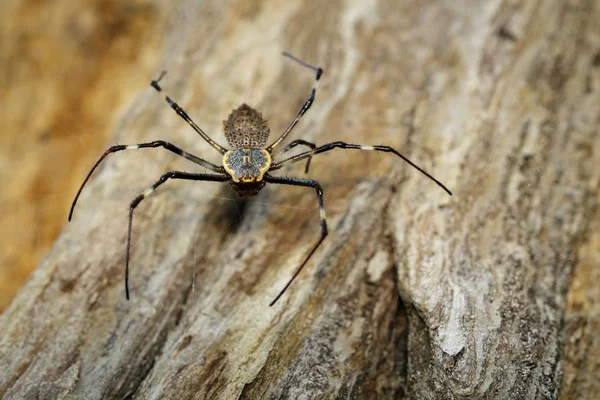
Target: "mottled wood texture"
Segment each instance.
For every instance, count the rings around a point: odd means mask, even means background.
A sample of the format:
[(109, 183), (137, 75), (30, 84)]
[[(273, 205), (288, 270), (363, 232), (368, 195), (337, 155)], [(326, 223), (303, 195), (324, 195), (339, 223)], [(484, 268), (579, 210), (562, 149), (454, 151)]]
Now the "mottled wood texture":
[(125, 108), (139, 95), (158, 59), (164, 19), (161, 15), (161, 5), (151, 0), (90, 0), (82, 1), (60, 0), (2, 0), (0, 15), (0, 154), (0, 296), (0, 312), (4, 309), (63, 229), (71, 198), (99, 152), (113, 134)]
[[(272, 132), (282, 131), (307, 94), (313, 74), (278, 55), (285, 49), (326, 69), (315, 104), (292, 136), (323, 143), (335, 140), (396, 146), (455, 191), (452, 198), (392, 155), (340, 150), (315, 157), (310, 175), (324, 187), (331, 234), (287, 294), (272, 308), (267, 307), (318, 235), (318, 213), (313, 190), (267, 186), (258, 197), (244, 203), (236, 201), (227, 185), (170, 182), (157, 191), (136, 213), (130, 302), (123, 295), (124, 243), (128, 202), (163, 172), (172, 169), (196, 169), (162, 150), (142, 150), (111, 156), (86, 189), (74, 217), (31, 278), (0, 319), (0, 394), (3, 398), (272, 399), (326, 398), (499, 399), (593, 398), (598, 392), (598, 291), (600, 232), (597, 203), (600, 196), (600, 4), (596, 1), (339, 1), (323, 2), (187, 1), (170, 8), (158, 70), (169, 69), (164, 85), (204, 129), (224, 144), (219, 126), (230, 110), (246, 100), (269, 119)], [(120, 119), (115, 138), (121, 144), (163, 138), (218, 163), (220, 157), (172, 112), (154, 91), (139, 84), (138, 95)], [(302, 176), (303, 164), (282, 171), (283, 175)]]

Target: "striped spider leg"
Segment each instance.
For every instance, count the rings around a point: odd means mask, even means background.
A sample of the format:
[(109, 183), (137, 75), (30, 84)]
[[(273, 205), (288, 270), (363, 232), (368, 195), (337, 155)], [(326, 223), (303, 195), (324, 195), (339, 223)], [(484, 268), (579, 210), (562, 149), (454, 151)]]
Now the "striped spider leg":
[(144, 191), (131, 202), (129, 210), (129, 219), (127, 235), (126, 254), (125, 285), (126, 298), (129, 300), (129, 268), (130, 256), (131, 238), (133, 215), (135, 209), (143, 199), (150, 195), (157, 188), (168, 180), (171, 179), (176, 179), (202, 181), (217, 182), (226, 182), (231, 178), (227, 175), (208, 174), (198, 173), (190, 173), (178, 171), (171, 171), (162, 175), (158, 181)]

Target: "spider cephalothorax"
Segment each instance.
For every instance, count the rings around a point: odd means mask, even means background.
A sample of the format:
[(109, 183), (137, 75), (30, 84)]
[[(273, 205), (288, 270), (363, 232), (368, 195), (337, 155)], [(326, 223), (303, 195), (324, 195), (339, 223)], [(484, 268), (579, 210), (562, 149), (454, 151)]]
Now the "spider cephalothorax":
[[(130, 206), (126, 256), (125, 289), (127, 299), (129, 299), (129, 291), (128, 278), (133, 211), (141, 201), (169, 179), (176, 179), (221, 182), (229, 182), (237, 195), (243, 198), (254, 196), (268, 183), (308, 187), (315, 189), (320, 210), (321, 228), (321, 236), (292, 276), (270, 305), (274, 304), (281, 296), (306, 264), (328, 233), (321, 186), (315, 180), (271, 176), (269, 172), (280, 169), (286, 164), (290, 164), (307, 159), (305, 172), (307, 172), (313, 155), (339, 148), (344, 149), (371, 150), (393, 153), (431, 179), (451, 195), (451, 193), (443, 184), (391, 147), (379, 145), (373, 146), (365, 146), (338, 141), (319, 146), (301, 139), (292, 141), (277, 153), (273, 154), (274, 149), (283, 141), (313, 104), (318, 82), (323, 72), (321, 68), (310, 65), (287, 53), (283, 54), (306, 67), (315, 71), (315, 76), (311, 92), (293, 120), (276, 140), (271, 145), (266, 146), (270, 131), (266, 122), (257, 111), (245, 104), (234, 110), (223, 124), (225, 136), (232, 149), (228, 150), (217, 143), (207, 135), (171, 97), (165, 96), (167, 102), (173, 110), (191, 126), (202, 138), (223, 155), (223, 166), (219, 166), (189, 153), (170, 143), (162, 140), (132, 145), (119, 145), (110, 147), (95, 164), (79, 189), (73, 202), (69, 215), (70, 220), (79, 195), (95, 169), (108, 154), (123, 150), (162, 147), (216, 173), (212, 174), (172, 171), (168, 172), (131, 202)], [(311, 149), (273, 164), (271, 159), (299, 145), (306, 146)], [(158, 84), (165, 72), (156, 80), (151, 82), (151, 86), (161, 93), (162, 89)]]
[(262, 180), (265, 172), (269, 169), (271, 162), (271, 157), (269, 152), (263, 149), (244, 148), (244, 149), (229, 150), (225, 155), (223, 159), (224, 168), (231, 176), (234, 182), (250, 183)]
[[(254, 190), (258, 187), (262, 188), (263, 185), (248, 186), (249, 183), (257, 183), (262, 182), (265, 172), (269, 169), (271, 162), (271, 157), (268, 151), (261, 149), (246, 148), (242, 149), (229, 150), (223, 157), (223, 164), (226, 172), (230, 174), (232, 179), (231, 185), (238, 194), (243, 193), (259, 193)], [(240, 197), (249, 197), (247, 194)]]

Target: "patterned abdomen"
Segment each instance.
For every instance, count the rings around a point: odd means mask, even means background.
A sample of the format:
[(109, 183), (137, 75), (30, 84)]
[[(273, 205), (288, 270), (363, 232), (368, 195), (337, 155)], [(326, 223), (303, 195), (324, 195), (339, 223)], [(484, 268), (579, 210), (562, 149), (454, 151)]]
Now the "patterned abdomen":
[(261, 114), (246, 104), (244, 103), (238, 108), (232, 111), (227, 120), (222, 122), (225, 136), (232, 149), (255, 148), (265, 148), (270, 132), (266, 120), (263, 119)]

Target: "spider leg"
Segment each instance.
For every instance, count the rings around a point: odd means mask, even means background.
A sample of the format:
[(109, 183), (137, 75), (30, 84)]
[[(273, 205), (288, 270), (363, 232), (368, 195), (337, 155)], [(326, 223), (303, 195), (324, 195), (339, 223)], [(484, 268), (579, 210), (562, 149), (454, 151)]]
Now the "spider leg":
[(86, 184), (94, 171), (103, 160), (110, 154), (118, 151), (145, 148), (153, 148), (162, 147), (178, 155), (215, 172), (221, 173), (225, 172), (224, 168), (211, 163), (203, 159), (188, 153), (176, 146), (166, 141), (159, 140), (151, 142), (132, 145), (119, 145), (111, 146), (96, 162), (86, 177), (79, 189), (74, 199), (69, 213), (68, 220), (71, 220), (74, 208), (81, 193), (83, 188)]
[(225, 175), (221, 175), (197, 173), (189, 173), (178, 171), (171, 171), (162, 175), (158, 181), (144, 191), (131, 202), (130, 206), (126, 250), (125, 290), (127, 300), (129, 300), (129, 269), (130, 251), (131, 237), (133, 214), (134, 210), (144, 198), (148, 196), (158, 187), (164, 183), (169, 179), (195, 180), (200, 181), (223, 182), (227, 181), (231, 178)]
[(301, 64), (302, 65), (315, 71), (315, 77), (312, 88), (308, 98), (298, 112), (295, 118), (288, 126), (278, 139), (265, 149), (270, 152), (280, 143), (280, 142), (284, 140), (286, 136), (290, 133), (295, 126), (303, 115), (309, 110), (313, 103), (315, 98), (315, 95), (319, 80), (323, 72), (323, 69), (319, 67), (316, 67), (306, 63), (287, 52), (283, 52), (283, 55)]
[(285, 286), (270, 304), (270, 306), (273, 306), (289, 287), (301, 271), (316, 250), (328, 234), (326, 218), (323, 202), (323, 192), (319, 183), (313, 180), (281, 177), (274, 177), (266, 174), (264, 180), (269, 183), (289, 185), (297, 186), (310, 187), (314, 188), (316, 191), (320, 210), (321, 228), (321, 235), (320, 237), (302, 263), (295, 272), (292, 277)]
[(439, 181), (399, 152), (390, 146), (374, 145), (375, 146), (350, 144), (339, 141), (338, 142), (334, 142), (320, 146), (313, 150), (307, 151), (293, 156), (285, 160), (272, 164), (269, 171), (280, 169), (284, 165), (290, 163), (294, 163), (317, 154), (332, 150), (336, 148), (346, 149), (367, 150), (372, 150), (384, 152), (390, 152), (396, 155), (433, 181), (450, 195), (452, 195), (451, 191)]
[[(167, 95), (165, 93), (165, 99), (171, 108), (193, 128), (196, 132), (214, 148), (222, 154), (226, 153), (227, 149), (221, 146), (208, 136), (191, 118), (182, 107), (181, 107)], [(160, 93), (164, 90), (159, 86), (158, 82), (163, 78), (167, 71), (162, 71), (158, 79), (151, 81), (151, 86)]]
[[(311, 149), (315, 149), (317, 146), (313, 143), (300, 139), (298, 139), (291, 142), (283, 148), (278, 152), (277, 151), (276, 155), (284, 153), (299, 145), (303, 145), (308, 147)], [(313, 156), (309, 156), (306, 165), (305, 169), (305, 173), (308, 173), (310, 164), (312, 157)]]

